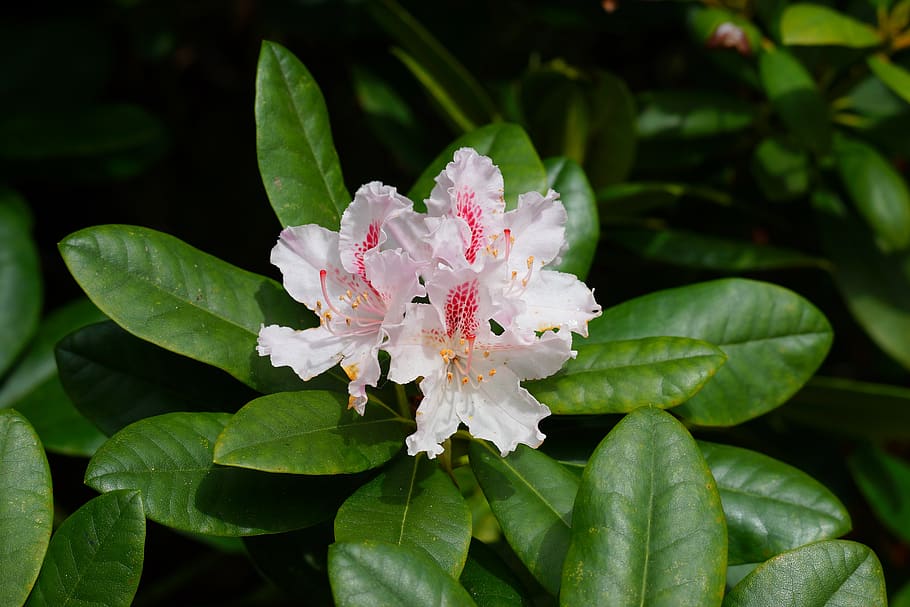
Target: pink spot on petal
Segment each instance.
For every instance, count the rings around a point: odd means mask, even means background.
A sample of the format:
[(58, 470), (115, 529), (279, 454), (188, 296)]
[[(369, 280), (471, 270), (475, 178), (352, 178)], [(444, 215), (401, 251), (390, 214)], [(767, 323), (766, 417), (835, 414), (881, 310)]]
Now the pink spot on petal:
[(447, 336), (451, 338), (457, 333), (462, 337), (468, 340), (474, 340), (479, 324), (477, 316), (478, 310), (478, 284), (476, 279), (458, 285), (450, 290), (447, 296), (445, 306), (445, 322)]
[(466, 222), (471, 231), (471, 236), (470, 241), (467, 245), (465, 255), (468, 262), (473, 264), (476, 259), (477, 254), (481, 246), (484, 233), (484, 229), (481, 220), (483, 213), (483, 209), (475, 202), (475, 192), (464, 186), (463, 186), (456, 191), (455, 215)]
[(378, 245), (380, 232), (380, 226), (378, 221), (374, 221), (369, 226), (364, 240), (359, 244), (354, 246), (354, 265), (358, 275), (365, 280), (367, 280), (363, 257), (366, 252), (374, 248)]

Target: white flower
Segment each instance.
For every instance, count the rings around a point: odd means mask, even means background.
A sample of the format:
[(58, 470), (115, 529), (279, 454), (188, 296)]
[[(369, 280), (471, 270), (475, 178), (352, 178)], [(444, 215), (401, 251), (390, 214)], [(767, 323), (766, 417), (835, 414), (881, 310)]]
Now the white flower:
[(367, 399), (365, 385), (375, 386), (380, 376), (377, 353), (386, 337), (384, 326), (401, 321), (407, 303), (425, 292), (418, 280), (418, 265), (401, 249), (381, 249), (388, 236), (384, 228), (412, 211), (411, 201), (397, 194), (394, 188), (374, 182), (360, 188), (342, 217), (340, 234), (316, 225), (290, 227), (284, 230), (272, 251), (271, 260), (282, 271), (285, 288), (291, 296), (319, 315), (321, 326), (301, 331), (275, 325), (264, 327), (260, 330), (257, 350), (261, 356), (269, 355), (274, 366), (290, 366), (304, 381), (320, 374), (340, 362), (349, 379), (350, 406), (362, 414)]
[[(424, 450), (431, 459), (443, 451), (440, 444), (457, 430), (459, 423), (464, 422), (473, 436), (491, 440), (505, 456), (521, 442), (535, 448), (544, 438), (538, 427), (539, 421), (550, 414), (549, 409), (518, 384), (521, 380), (545, 377), (557, 371), (567, 359), (574, 355), (568, 333), (548, 332), (531, 340), (507, 330), (500, 335), (493, 334), (490, 324), (496, 305), (486, 287), (485, 275), (470, 268), (454, 270), (441, 265), (426, 283), (430, 304), (414, 303), (408, 305), (404, 322), (389, 329), (390, 339), (386, 347), (392, 358), (388, 378), (400, 384), (422, 377), (420, 387), (424, 397), (417, 411), (417, 431), (407, 438), (408, 453), (414, 455)], [(487, 271), (500, 272), (502, 267), (488, 267)]]

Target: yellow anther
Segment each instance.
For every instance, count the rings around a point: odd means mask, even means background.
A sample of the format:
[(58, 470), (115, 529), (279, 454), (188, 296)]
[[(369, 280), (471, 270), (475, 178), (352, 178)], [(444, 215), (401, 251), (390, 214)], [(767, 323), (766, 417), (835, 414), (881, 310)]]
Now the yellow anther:
[(359, 301), (355, 300), (351, 303), (352, 310), (353, 309), (357, 309), (359, 306)]
[(477, 376), (477, 380), (478, 382), (482, 382), (484, 378), (484, 376), (479, 374)]
[(351, 326), (351, 319), (348, 317), (346, 317), (345, 320), (345, 322), (347, 326)]
[(511, 278), (514, 279), (517, 277), (517, 271), (512, 270), (514, 271), (511, 272)]
[(496, 373), (496, 369), (492, 367), (488, 373), (489, 376), (494, 376)]
[(532, 266), (534, 261), (534, 256), (529, 256), (527, 260), (527, 265), (528, 269), (531, 269)]
[(488, 358), (490, 356), (490, 352), (488, 351), (484, 351), (483, 353), (483, 357), (486, 358)]
[(316, 303), (316, 309), (319, 310), (322, 308), (322, 304), (321, 301), (317, 300)]
[(447, 372), (447, 381), (450, 382), (452, 381), (453, 377), (453, 373), (451, 372)]
[(469, 381), (470, 380), (466, 377), (463, 377), (462, 379), (462, 383), (463, 385), (468, 383)]
[(332, 320), (332, 316), (330, 312), (325, 312), (324, 317), (327, 321), (331, 321)]

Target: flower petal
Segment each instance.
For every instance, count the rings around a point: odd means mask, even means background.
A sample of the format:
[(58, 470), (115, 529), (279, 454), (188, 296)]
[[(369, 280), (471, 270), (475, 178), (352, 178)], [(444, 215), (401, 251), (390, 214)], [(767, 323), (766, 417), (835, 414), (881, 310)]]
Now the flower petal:
[(316, 301), (323, 299), (320, 271), (333, 266), (340, 267), (340, 259), (338, 255), (338, 234), (320, 226), (309, 224), (284, 229), (271, 253), (271, 262), (282, 271), (284, 288), (296, 300), (304, 304), (311, 310), (316, 310)]
[(301, 331), (276, 325), (261, 327), (259, 334), (257, 350), (260, 356), (269, 356), (274, 367), (290, 366), (300, 378), (306, 381), (332, 367), (342, 360), (345, 348), (345, 339), (332, 334), (322, 326)]
[(481, 348), (489, 348), (489, 360), (494, 369), (503, 365), (512, 371), (520, 380), (537, 379), (547, 377), (559, 371), (567, 360), (575, 357), (577, 353), (571, 349), (571, 334), (567, 331), (554, 332), (548, 331), (539, 336), (534, 336), (529, 340), (513, 331), (506, 330), (501, 336), (492, 336), (489, 341), (489, 347), (486, 343)]
[(461, 392), (454, 391), (450, 399), (455, 400), (459, 417), (468, 427), (471, 434), (475, 437), (490, 440), (499, 448), (503, 456), (514, 450), (519, 443), (537, 448), (546, 437), (538, 428), (539, 421), (551, 414), (549, 408), (541, 404), (526, 390), (518, 385), (518, 377), (507, 369), (502, 369), (494, 377), (486, 379), (475, 388)]
[(513, 323), (520, 332), (541, 332), (556, 328), (567, 329), (587, 337), (587, 323), (601, 314), (601, 306), (595, 302), (592, 290), (572, 274), (548, 270), (539, 270), (528, 283), (520, 297), (527, 307), (513, 319)]
[(419, 282), (419, 272), (421, 265), (416, 262), (406, 253), (400, 250), (388, 250), (386, 251), (370, 251), (364, 258), (366, 273), (368, 279), (373, 288), (380, 296), (387, 308), (384, 319), (384, 323), (393, 324), (400, 322), (404, 313), (406, 304), (411, 302), (416, 297), (421, 297), (426, 294), (424, 286)]
[(356, 193), (354, 199), (342, 214), (339, 236), (339, 249), (342, 266), (349, 272), (365, 278), (363, 255), (368, 251), (377, 247), (387, 239), (382, 227), (389, 218), (413, 207), (410, 200), (398, 194), (396, 188), (374, 181), (361, 186)]
[(408, 303), (405, 307), (405, 321), (397, 325), (391, 325), (386, 328), (389, 338), (384, 348), (391, 356), (388, 378), (396, 383), (405, 384), (418, 378), (440, 373), (444, 363), (439, 352), (442, 344), (441, 337), (445, 332), (437, 312), (431, 305)]
[(567, 215), (558, 193), (551, 189), (545, 197), (537, 192), (530, 192), (520, 195), (517, 208), (506, 213), (503, 220), (504, 226), (510, 230), (513, 241), (510, 247), (509, 267), (523, 274), (529, 259), (538, 267), (548, 264), (556, 259), (566, 245), (565, 230)]
[(408, 454), (413, 456), (420, 452), (426, 452), (428, 457), (432, 459), (443, 452), (441, 443), (455, 433), (460, 422), (455, 401), (458, 395), (452, 390), (440, 376), (429, 376), (420, 383), (421, 390), (425, 394), (416, 414), (417, 431), (406, 439)]

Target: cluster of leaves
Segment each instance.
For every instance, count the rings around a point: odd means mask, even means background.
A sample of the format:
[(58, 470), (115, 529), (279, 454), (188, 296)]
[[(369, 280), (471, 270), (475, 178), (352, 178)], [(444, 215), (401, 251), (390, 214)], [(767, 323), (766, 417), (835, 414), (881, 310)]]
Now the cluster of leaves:
[[(735, 446), (735, 429), (774, 410), (775, 419), (869, 440), (910, 437), (908, 388), (813, 376), (831, 348), (833, 331), (825, 315), (801, 295), (768, 282), (728, 277), (658, 291), (609, 307), (575, 346), (578, 356), (557, 375), (525, 386), (555, 413), (540, 451), (522, 447), (504, 459), (485, 442), (458, 438), (438, 461), (401, 453), (417, 391), (384, 386), (372, 393), (365, 418), (347, 410), (344, 380), (330, 374), (304, 384), (287, 369), (275, 369), (254, 352), (260, 325), (311, 326), (316, 320), (268, 277), (247, 272), (159, 231), (119, 224), (86, 228), (64, 239), (59, 251), (90, 300), (61, 309), (38, 326), (41, 289), (27, 208), (12, 191), (0, 193), (0, 282), (18, 287), (1, 293), (4, 346), (0, 356), (0, 534), (11, 549), (0, 554), (0, 605), (59, 605), (70, 599), (127, 606), (140, 585), (146, 519), (201, 538), (237, 538), (259, 570), (294, 596), (346, 604), (550, 604), (794, 605), (817, 604), (886, 605), (884, 577), (876, 555), (864, 544), (838, 539), (851, 530), (851, 517), (837, 496), (806, 473), (755, 450)], [(829, 273), (858, 324), (895, 363), (909, 369), (910, 201), (903, 178), (887, 157), (907, 154), (896, 128), (910, 117), (910, 76), (898, 62), (907, 37), (910, 2), (874, 3), (875, 26), (820, 5), (757, 2), (738, 9), (684, 5), (690, 35), (713, 67), (743, 88), (737, 97), (722, 90), (652, 91), (633, 96), (619, 77), (558, 62), (535, 67), (496, 99), (403, 8), (385, 0), (368, 5), (375, 19), (400, 45), (393, 53), (423, 86), (458, 138), (420, 173), (408, 196), (420, 202), (455, 148), (468, 145), (491, 157), (503, 172), (510, 206), (519, 192), (555, 188), (568, 208), (570, 249), (561, 267), (598, 284), (600, 236), (644, 259), (725, 274), (799, 267)], [(320, 89), (306, 69), (287, 49), (268, 41), (262, 47), (256, 84), (257, 148), (263, 183), (281, 225), (316, 223), (335, 230), (349, 199)], [(871, 442), (850, 455), (850, 471), (880, 518), (899, 537), (906, 537), (910, 467)], [(701, 205), (775, 226), (809, 214), (823, 251), (766, 245), (693, 229), (685, 221)], [(402, 137), (416, 128), (407, 104), (372, 73), (354, 71), (355, 84), (372, 125), (404, 163), (416, 161)], [(91, 457), (84, 482), (102, 493), (67, 518), (54, 533), (50, 475), (42, 443), (47, 450)], [(718, 48), (713, 35), (726, 22), (737, 26), (746, 38), (733, 49)], [(744, 170), (718, 159), (744, 138)]]

